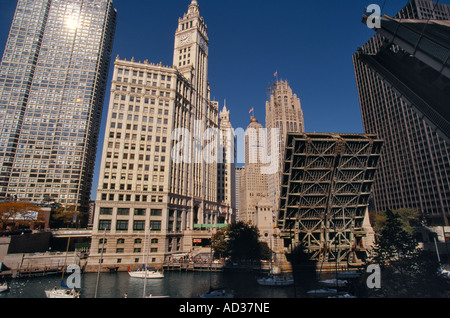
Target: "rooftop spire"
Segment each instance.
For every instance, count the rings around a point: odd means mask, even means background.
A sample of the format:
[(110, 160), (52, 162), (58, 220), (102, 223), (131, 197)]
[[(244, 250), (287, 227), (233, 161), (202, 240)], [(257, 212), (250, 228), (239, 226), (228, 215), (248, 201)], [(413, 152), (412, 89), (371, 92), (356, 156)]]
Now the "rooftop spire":
[(192, 0), (190, 5), (189, 6), (189, 7), (194, 6), (198, 8), (199, 6), (197, 0)]
[(192, 0), (190, 5), (188, 7), (188, 12), (191, 13), (196, 13), (198, 14), (200, 10), (197, 0)]

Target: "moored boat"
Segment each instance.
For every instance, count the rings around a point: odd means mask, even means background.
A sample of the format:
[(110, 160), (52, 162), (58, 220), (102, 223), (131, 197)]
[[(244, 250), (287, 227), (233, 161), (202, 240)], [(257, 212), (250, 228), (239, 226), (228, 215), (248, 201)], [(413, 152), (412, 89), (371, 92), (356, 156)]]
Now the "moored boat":
[(355, 270), (353, 271), (348, 271), (338, 272), (337, 274), (337, 278), (340, 279), (350, 279), (359, 278), (361, 276), (361, 272)]
[(450, 278), (450, 265), (448, 264), (444, 264), (446, 265), (443, 265), (439, 268), (438, 273), (439, 276), (447, 278)]
[(199, 298), (234, 298), (234, 295), (230, 293), (226, 292), (226, 290), (222, 289), (218, 289), (216, 290), (210, 290), (210, 292), (200, 295)]
[(59, 289), (55, 288), (51, 290), (46, 290), (45, 293), (47, 298), (80, 298), (80, 292), (77, 291), (73, 289), (67, 289), (63, 288)]
[(337, 289), (336, 289), (322, 288), (324, 289), (311, 290), (307, 292), (307, 296), (308, 295), (311, 297), (316, 297), (320, 298), (324, 297), (324, 298), (338, 295), (338, 293)]
[(0, 285), (0, 293), (9, 291), (9, 287), (7, 283), (6, 282)]
[(159, 299), (170, 298), (170, 296), (156, 296), (151, 294), (148, 296), (144, 298), (154, 298)]
[(136, 271), (128, 271), (128, 273), (132, 278), (153, 279), (159, 279), (164, 278), (164, 274), (160, 271), (156, 269), (152, 268), (147, 268), (143, 270), (139, 269)]
[(280, 276), (270, 275), (270, 276), (257, 279), (258, 284), (265, 286), (288, 286), (293, 284), (295, 279), (282, 276)]
[(346, 285), (347, 285), (348, 281), (347, 280), (329, 279), (328, 280), (324, 280), (320, 281), (319, 282), (320, 285), (326, 287), (342, 287)]

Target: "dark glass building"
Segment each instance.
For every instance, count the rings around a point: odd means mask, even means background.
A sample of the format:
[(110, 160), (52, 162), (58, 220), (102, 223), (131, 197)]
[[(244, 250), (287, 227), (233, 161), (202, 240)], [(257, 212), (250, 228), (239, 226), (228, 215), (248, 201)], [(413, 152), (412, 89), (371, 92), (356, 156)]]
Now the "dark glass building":
[(354, 54), (353, 59), (364, 127), (366, 134), (375, 134), (385, 141), (377, 177), (374, 187), (374, 209), (379, 212), (389, 209), (412, 208), (421, 212), (427, 225), (448, 225), (450, 210), (450, 113), (449, 105), (450, 91), (450, 22), (450, 6), (426, 0), (413, 0), (393, 18), (383, 16), (380, 28), (375, 30), (376, 34)]

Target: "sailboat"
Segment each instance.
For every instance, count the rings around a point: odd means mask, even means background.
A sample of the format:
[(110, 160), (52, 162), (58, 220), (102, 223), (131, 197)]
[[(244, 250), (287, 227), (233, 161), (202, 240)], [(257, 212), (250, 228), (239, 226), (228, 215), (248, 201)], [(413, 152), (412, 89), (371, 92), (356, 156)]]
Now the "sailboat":
[(209, 280), (209, 291), (196, 297), (197, 298), (207, 298), (205, 299), (221, 298), (225, 299), (230, 298), (234, 298), (233, 294), (226, 291), (225, 289), (221, 288), (213, 289), (212, 286), (212, 280), (211, 273), (212, 269), (213, 249), (213, 234), (214, 228), (212, 232), (211, 230), (211, 245), (210, 249)]
[(258, 284), (265, 286), (288, 286), (293, 284), (294, 283), (294, 279), (290, 277), (278, 276), (273, 275), (269, 275), (269, 276), (257, 279)]
[(56, 289), (58, 288), (55, 288), (51, 290), (45, 290), (46, 297), (49, 298), (80, 298), (80, 292), (75, 290), (75, 289), (62, 288)]
[(164, 274), (160, 271), (155, 268), (151, 267), (147, 267), (146, 264), (148, 264), (149, 253), (150, 247), (150, 237), (151, 227), (150, 227), (148, 232), (147, 239), (147, 246), (145, 258), (145, 264), (143, 264), (142, 269), (141, 271), (140, 267), (137, 271), (128, 271), (128, 274), (133, 278), (139, 278), (144, 279), (143, 294), (143, 298), (169, 298), (169, 296), (155, 296), (151, 294), (150, 293), (147, 297), (146, 294), (146, 280), (149, 279), (160, 279), (164, 278)]
[(137, 278), (146, 279), (144, 278), (151, 279), (159, 279), (164, 278), (164, 274), (160, 271), (153, 267), (146, 267), (144, 263), (143, 267), (135, 271), (128, 271), (128, 274), (133, 278)]
[[(150, 279), (159, 279), (164, 278), (164, 275), (162, 271), (160, 271), (153, 267), (147, 267), (146, 264), (148, 264), (149, 251), (150, 245), (150, 235), (151, 229), (150, 227), (147, 237), (147, 246), (145, 258), (145, 264), (143, 264), (142, 268), (143, 269), (139, 268), (135, 271), (128, 271), (129, 276), (133, 278)], [(145, 290), (145, 285), (144, 288)]]
[(70, 238), (69, 236), (68, 240), (65, 259), (64, 266), (62, 273), (61, 284), (61, 288), (56, 288), (49, 290), (45, 290), (45, 294), (47, 298), (79, 298), (80, 296), (80, 292), (75, 290), (74, 288), (70, 288), (66, 285), (64, 283), (64, 273), (66, 269), (67, 260), (67, 256), (70, 242)]
[(319, 284), (324, 287), (332, 287), (336, 286), (339, 287), (343, 287), (347, 285), (348, 283), (348, 281), (346, 280), (332, 279), (329, 279), (325, 280), (319, 281)]
[[(258, 284), (264, 286), (288, 286), (294, 284), (294, 279), (292, 275), (286, 276), (279, 276), (280, 270), (277, 266), (274, 269), (273, 264), (273, 252), (271, 248), (271, 250), (270, 271), (266, 277), (262, 277), (257, 279)], [(272, 249), (272, 235), (270, 238), (270, 245)]]
[[(338, 244), (335, 240), (335, 260), (336, 264), (335, 274), (335, 278), (324, 280), (319, 281), (320, 288), (315, 290), (311, 290), (306, 293), (311, 297), (316, 297), (321, 298), (325, 297), (332, 298), (355, 298), (355, 297), (346, 292), (340, 291), (340, 289), (348, 284), (348, 281), (344, 279), (350, 279), (359, 274), (358, 272), (353, 272), (348, 271), (344, 272), (338, 272), (338, 263), (340, 258), (341, 250), (341, 246), (340, 235)], [(336, 219), (334, 219), (334, 232), (337, 233), (336, 226)], [(345, 223), (345, 217), (343, 214), (343, 223)], [(334, 214), (334, 218), (337, 216)]]
[(4, 292), (9, 291), (9, 287), (7, 283), (6, 282), (0, 285), (0, 293)]
[(219, 289), (213, 290), (215, 289), (209, 289), (211, 290), (207, 293), (201, 295), (197, 297), (200, 298), (205, 298), (209, 299), (210, 298), (223, 298), (227, 299), (230, 298), (234, 298), (234, 295), (231, 293), (225, 292), (227, 291), (223, 289)]
[(277, 266), (276, 269), (272, 268), (272, 260), (271, 262), (271, 268), (267, 276), (266, 277), (262, 277), (257, 279), (258, 284), (264, 286), (289, 286), (293, 284), (294, 284), (294, 279), (292, 275), (286, 276), (287, 275), (282, 276), (278, 273), (280, 272)]

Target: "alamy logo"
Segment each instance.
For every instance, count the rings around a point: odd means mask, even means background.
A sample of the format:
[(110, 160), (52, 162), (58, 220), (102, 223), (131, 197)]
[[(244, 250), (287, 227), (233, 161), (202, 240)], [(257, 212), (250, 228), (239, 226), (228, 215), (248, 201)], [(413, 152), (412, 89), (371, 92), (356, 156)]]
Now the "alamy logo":
[(370, 29), (381, 28), (381, 10), (380, 6), (375, 4), (371, 4), (366, 8), (366, 12), (367, 14), (371, 14), (367, 17), (366, 24)]
[[(210, 128), (204, 130), (202, 121), (194, 121), (192, 132), (186, 128), (178, 128), (174, 130), (171, 135), (171, 141), (173, 141), (173, 146), (171, 150), (171, 157), (174, 163), (178, 164), (185, 163), (189, 164), (194, 163), (198, 164), (203, 163), (211, 164), (220, 163), (245, 163), (244, 152), (248, 157), (248, 163), (253, 164), (261, 164), (261, 174), (276, 174), (280, 165), (280, 132), (279, 128), (265, 129), (267, 128), (249, 128), (245, 131), (241, 128), (234, 129), (230, 128), (226, 129)], [(244, 146), (247, 142), (247, 154)]]
[(366, 283), (368, 288), (371, 289), (380, 289), (381, 287), (381, 270), (379, 265), (375, 264), (370, 264), (372, 265), (369, 265), (366, 271), (366, 272), (370, 274), (367, 278)]
[(74, 289), (72, 288), (80, 289), (81, 287), (81, 270), (79, 266), (77, 265), (69, 265), (66, 272), (71, 274), (72, 275), (68, 276), (66, 284), (68, 288)]

